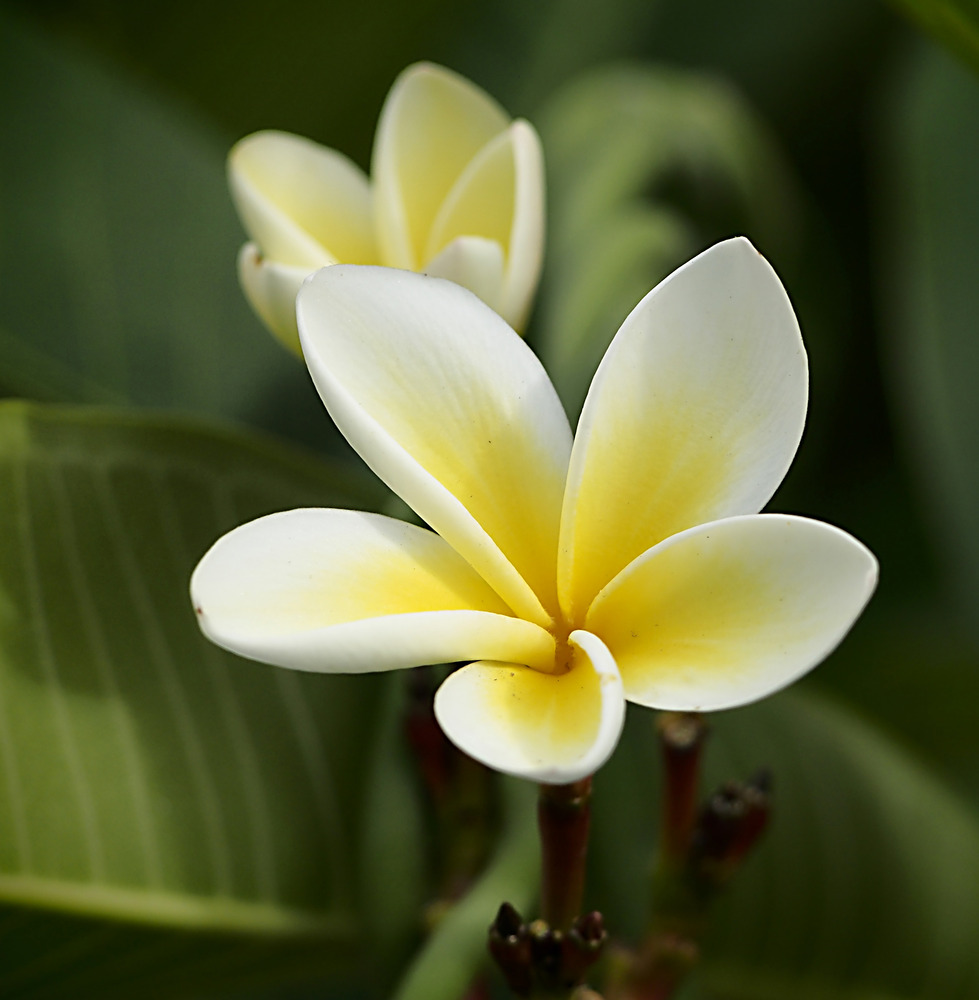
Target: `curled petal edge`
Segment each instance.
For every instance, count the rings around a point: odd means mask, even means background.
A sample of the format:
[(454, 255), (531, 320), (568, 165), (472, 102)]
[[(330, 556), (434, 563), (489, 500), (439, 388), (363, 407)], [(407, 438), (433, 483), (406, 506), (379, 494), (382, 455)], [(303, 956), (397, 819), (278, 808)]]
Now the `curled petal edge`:
[[(568, 699), (548, 697), (546, 685), (564, 683), (564, 679), (511, 663), (472, 663), (449, 675), (435, 694), (435, 714), (446, 735), (463, 751), (493, 769), (539, 783), (562, 784), (588, 777), (606, 762), (616, 746), (624, 722), (625, 704), (621, 678), (609, 651), (597, 636), (578, 630), (569, 637), (570, 644), (586, 662), (579, 661), (575, 668), (593, 670), (589, 683), (585, 701), (575, 701), (573, 688)], [(594, 706), (590, 695), (598, 694), (598, 718), (591, 739), (583, 751), (569, 756), (566, 749), (548, 746), (540, 738), (542, 724), (551, 721), (547, 713), (568, 709), (567, 725), (574, 726), (581, 711)]]

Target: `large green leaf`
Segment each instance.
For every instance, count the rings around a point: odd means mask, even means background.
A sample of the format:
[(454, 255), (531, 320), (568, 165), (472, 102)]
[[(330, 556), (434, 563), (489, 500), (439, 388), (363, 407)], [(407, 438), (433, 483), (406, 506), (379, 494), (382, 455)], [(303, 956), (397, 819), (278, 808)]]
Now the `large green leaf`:
[(504, 826), (495, 855), (466, 895), (443, 917), (413, 961), (394, 995), (394, 1000), (457, 1000), (465, 996), (475, 977), (490, 964), (487, 948), (488, 927), (503, 901), (525, 914), (538, 895), (540, 862), (535, 810), (536, 786), (523, 780), (508, 778), (503, 780)]
[[(381, 489), (271, 441), (154, 418), (9, 403), (0, 405), (0, 494), (6, 498), (0, 529), (0, 949), (5, 997), (76, 996), (98, 983), (100, 996), (165, 995), (214, 978), (225, 981), (268, 965), (278, 950), (291, 959), (333, 961), (357, 928), (357, 836), (377, 685), (370, 678), (306, 676), (246, 662), (218, 650), (200, 637), (187, 595), (188, 576), (200, 555), (225, 529), (264, 512), (300, 505), (375, 506)], [(263, 942), (243, 945), (242, 934)]]
[(329, 421), (318, 419), (318, 402), (300, 363), (274, 342), (251, 314), (238, 287), (234, 260), (243, 235), (225, 188), (223, 160), (227, 143), (211, 134), (185, 112), (148, 95), (130, 79), (113, 77), (75, 52), (33, 34), (0, 9), (0, 111), (7, 139), (0, 162), (0, 360), (0, 392), (55, 402), (128, 403), (230, 416), (305, 434), (328, 434)]
[(747, 229), (776, 259), (791, 248), (798, 211), (786, 173), (763, 126), (729, 88), (704, 76), (676, 71), (633, 68), (598, 71), (565, 86), (542, 112), (539, 122), (548, 157), (551, 214), (547, 271), (539, 305), (541, 354), (570, 412), (577, 413), (593, 372), (615, 330), (635, 303), (673, 268), (716, 239)]
[(928, 504), (932, 530), (967, 622), (975, 627), (974, 609), (979, 601), (979, 393), (975, 390), (979, 365), (977, 251), (979, 244), (979, 187), (976, 183), (976, 165), (979, 161), (979, 81), (947, 55), (931, 47), (921, 47), (910, 65), (890, 110), (888, 154), (879, 164), (883, 184), (881, 302), (886, 326), (883, 344), (892, 378), (892, 400), (899, 426), (905, 433), (918, 486)]
[[(979, 996), (979, 824), (974, 816), (929, 773), (855, 716), (822, 700), (793, 693), (780, 695), (752, 707), (713, 716), (714, 736), (708, 744), (706, 789), (730, 778), (745, 778), (762, 764), (772, 767), (775, 777), (775, 810), (773, 824), (719, 909), (702, 965), (685, 996), (763, 1000), (795, 997), (810, 1000), (892, 1000), (962, 998)], [(596, 778), (592, 902), (624, 917), (627, 932), (636, 935), (646, 915), (648, 884), (635, 875), (649, 868), (656, 836), (657, 751), (650, 713), (636, 712), (614, 759)]]

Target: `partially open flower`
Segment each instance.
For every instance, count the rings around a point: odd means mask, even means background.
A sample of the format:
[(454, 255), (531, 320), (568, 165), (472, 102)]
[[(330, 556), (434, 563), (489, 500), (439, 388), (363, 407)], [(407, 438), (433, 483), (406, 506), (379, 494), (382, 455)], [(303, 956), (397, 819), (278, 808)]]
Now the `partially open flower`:
[(228, 533), (202, 558), (190, 585), (201, 628), (213, 641), (246, 657), (306, 671), (377, 671), (435, 662), (474, 661), (449, 675), (436, 694), (435, 711), (446, 734), (465, 752), (499, 770), (552, 784), (579, 780), (605, 762), (621, 733), (625, 700), (664, 709), (704, 711), (740, 705), (767, 696), (812, 668), (840, 641), (874, 590), (878, 565), (867, 548), (836, 527), (795, 516), (758, 514), (784, 476), (801, 437), (807, 403), (807, 360), (792, 307), (774, 271), (747, 240), (721, 242), (678, 270), (644, 298), (621, 326), (593, 380), (574, 440), (560, 402), (538, 359), (492, 310), (455, 284), (391, 269), (338, 266), (319, 271), (300, 292), (298, 313), (305, 357), (320, 394), (337, 425), (366, 462), (434, 531), (382, 516), (343, 510), (304, 509), (266, 516)]
[(239, 276), (247, 298), (266, 325), (287, 345), (299, 352), (294, 301), (303, 278), (321, 267), (338, 263), (378, 264), (441, 276), (468, 287), (518, 330), (525, 323), (540, 274), (544, 234), (543, 159), (538, 135), (525, 120), (514, 121), (486, 94), (459, 75), (426, 62), (409, 67), (396, 79), (382, 109), (374, 144), (371, 180), (344, 155), (293, 134), (263, 131), (242, 139), (230, 152), (228, 168), (232, 196), (250, 239), (239, 253)]

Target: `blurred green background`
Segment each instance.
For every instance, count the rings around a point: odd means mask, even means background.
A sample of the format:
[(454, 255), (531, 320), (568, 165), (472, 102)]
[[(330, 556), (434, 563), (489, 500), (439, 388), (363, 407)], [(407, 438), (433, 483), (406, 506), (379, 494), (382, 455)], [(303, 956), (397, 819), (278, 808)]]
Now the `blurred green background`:
[[(798, 458), (770, 508), (830, 520), (864, 540), (881, 560), (880, 590), (840, 650), (792, 692), (716, 719), (712, 781), (772, 765), (780, 804), (769, 840), (724, 904), (692, 997), (979, 998), (979, 77), (979, 12), (968, 2), (637, 0), (537, 0), (227, 3), (7, 0), (0, 9), (0, 392), (0, 433), (0, 994), (6, 997), (219, 996), (268, 981), (266, 996), (457, 998), (481, 962), (483, 929), (493, 911), (451, 914), (421, 952), (420, 905), (431, 896), (430, 818), (400, 734), (400, 683), (380, 678), (296, 678), (204, 649), (184, 598), (189, 571), (212, 538), (249, 516), (306, 502), (384, 508), (391, 500), (359, 467), (321, 409), (303, 368), (264, 332), (238, 293), (233, 264), (242, 235), (223, 185), (224, 154), (235, 138), (264, 127), (296, 131), (343, 151), (367, 168), (376, 116), (392, 79), (413, 60), (434, 59), (468, 76), (541, 131), (549, 176), (549, 238), (545, 274), (529, 335), (573, 415), (616, 324), (661, 276), (719, 238), (744, 232), (775, 265), (799, 313), (812, 370), (810, 417)], [(649, 713), (633, 713), (620, 751), (598, 778), (591, 903), (635, 936), (647, 905), (640, 883), (655, 840), (655, 758)], [(481, 892), (532, 899), (535, 844), (519, 831), (528, 803), (510, 789), (505, 832)]]

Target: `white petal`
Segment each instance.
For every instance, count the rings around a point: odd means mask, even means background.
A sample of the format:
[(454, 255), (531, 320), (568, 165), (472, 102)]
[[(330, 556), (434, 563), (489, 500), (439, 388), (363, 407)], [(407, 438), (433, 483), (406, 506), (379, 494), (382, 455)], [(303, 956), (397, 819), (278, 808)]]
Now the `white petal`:
[[(543, 249), (544, 210), (543, 197), (543, 159), (537, 134), (528, 123), (519, 120), (486, 144), (466, 167), (441, 206), (429, 234), (424, 259), (432, 258), (453, 240), (466, 235), (475, 235), (495, 240), (505, 252), (505, 286), (495, 301), (490, 301), (471, 285), (466, 284), (517, 329), (523, 325), (539, 278)], [(426, 264), (423, 269), (428, 273), (441, 273)]]
[(500, 317), (467, 291), (450, 282), (394, 269), (338, 266), (321, 270), (303, 286), (298, 298), (298, 320), (305, 357), (322, 398), (341, 431), (374, 471), (481, 574), (517, 615), (547, 627), (556, 608), (554, 571), (561, 500), (570, 446), (570, 431), (562, 406), (538, 359)]
[(615, 662), (601, 641), (587, 632), (577, 631), (570, 636), (573, 657), (571, 670), (558, 676), (506, 663), (473, 663), (449, 675), (435, 695), (435, 714), (447, 736), (466, 753), (494, 769), (538, 782), (559, 784), (579, 780), (595, 772), (612, 754), (622, 729), (625, 705), (622, 684)]
[(246, 243), (241, 249), (238, 258), (238, 275), (242, 288), (249, 303), (266, 326), (286, 347), (301, 356), (301, 349), (296, 321), (296, 297), (303, 281), (309, 274), (306, 268), (281, 264), (263, 257), (256, 243)]
[(421, 63), (407, 68), (396, 80), (384, 104), (378, 125), (372, 160), (372, 177), (375, 187), (377, 236), (384, 264), (416, 270), (421, 266), (430, 230), (439, 208), (459, 176), (477, 153), (509, 124), (506, 114), (487, 94), (459, 75), (436, 65)]
[(628, 699), (652, 707), (675, 710), (714, 710), (750, 703), (784, 687), (818, 664), (840, 641), (863, 609), (877, 582), (877, 563), (870, 551), (845, 532), (821, 522), (784, 515), (748, 515), (701, 525), (668, 539), (635, 560), (597, 597), (587, 617), (587, 626), (604, 640), (619, 666)]
[(202, 630), (212, 641), (242, 656), (295, 669), (330, 672), (364, 672), (491, 656), (549, 665), (554, 659), (554, 641), (546, 631), (512, 616), (496, 595), (444, 541), (430, 531), (380, 515), (334, 509), (302, 509), (267, 516), (239, 527), (216, 542), (200, 562), (191, 580), (191, 595)]
[(523, 120), (516, 120), (511, 127), (515, 164), (515, 180), (514, 213), (508, 254), (501, 314), (518, 332), (524, 329), (539, 280), (543, 261), (545, 233), (545, 178), (543, 154), (539, 137), (531, 125)]
[(452, 281), (470, 290), (494, 311), (499, 312), (503, 294), (504, 264), (503, 248), (497, 241), (479, 236), (461, 236), (456, 238), (425, 266), (424, 273)]
[(481, 149), (465, 167), (441, 204), (430, 228), (422, 260), (428, 261), (457, 236), (476, 234), (494, 240), (503, 247), (508, 247), (514, 210), (515, 176), (514, 152), (511, 130), (507, 129), (496, 136)]
[(266, 257), (284, 264), (307, 267), (307, 272), (334, 262), (373, 263), (378, 259), (374, 247), (370, 188), (365, 174), (345, 156), (302, 137), (282, 132), (266, 131), (250, 135), (235, 145), (228, 158), (228, 176), (232, 195), (245, 228)]
[(559, 587), (563, 607), (571, 620), (579, 622), (596, 593), (635, 557), (661, 540), (694, 525), (734, 515), (756, 512), (767, 502), (787, 470), (801, 437), (807, 402), (807, 364), (796, 317), (778, 277), (764, 258), (743, 238), (719, 243), (673, 273), (644, 298), (622, 325), (598, 369), (582, 411), (571, 462), (562, 523)]

